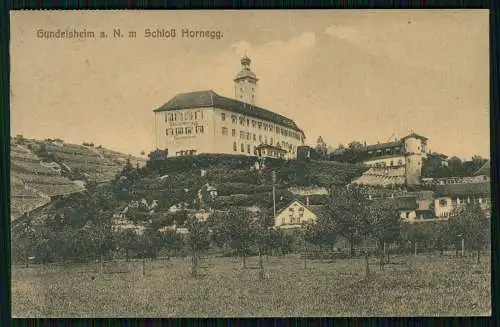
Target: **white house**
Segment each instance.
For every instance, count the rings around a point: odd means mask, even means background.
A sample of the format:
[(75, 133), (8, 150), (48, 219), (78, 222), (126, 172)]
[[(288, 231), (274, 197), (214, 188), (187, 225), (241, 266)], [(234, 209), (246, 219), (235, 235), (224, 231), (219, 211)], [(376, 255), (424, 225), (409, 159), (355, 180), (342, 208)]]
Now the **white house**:
[(489, 215), (489, 210), (491, 206), (491, 194), (490, 183), (471, 183), (465, 184), (452, 184), (438, 185), (436, 186), (435, 210), (436, 217), (443, 218), (452, 216), (457, 208), (467, 203), (478, 203), (484, 211), (485, 210)]
[(282, 210), (276, 215), (274, 227), (279, 228), (287, 229), (294, 228), (300, 228), (303, 222), (314, 221), (319, 217), (326, 214), (326, 206), (322, 205), (306, 205), (297, 200), (295, 200)]

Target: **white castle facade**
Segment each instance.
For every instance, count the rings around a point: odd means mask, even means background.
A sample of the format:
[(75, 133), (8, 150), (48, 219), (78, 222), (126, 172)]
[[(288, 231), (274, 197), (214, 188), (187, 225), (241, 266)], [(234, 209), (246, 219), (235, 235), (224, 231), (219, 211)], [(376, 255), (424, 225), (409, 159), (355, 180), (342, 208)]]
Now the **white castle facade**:
[(290, 159), (296, 158), (297, 147), (305, 143), (305, 134), (296, 124), (293, 120), (255, 105), (257, 93), (257, 84), (258, 80), (255, 75), (250, 69), (251, 60), (246, 56), (241, 59), (242, 69), (234, 78), (235, 92), (235, 99), (224, 97), (211, 90), (200, 91), (178, 94), (162, 106), (154, 110), (155, 118), (155, 140), (157, 149), (168, 149), (169, 156), (177, 156), (203, 154), (229, 154), (253, 156), (261, 156)]

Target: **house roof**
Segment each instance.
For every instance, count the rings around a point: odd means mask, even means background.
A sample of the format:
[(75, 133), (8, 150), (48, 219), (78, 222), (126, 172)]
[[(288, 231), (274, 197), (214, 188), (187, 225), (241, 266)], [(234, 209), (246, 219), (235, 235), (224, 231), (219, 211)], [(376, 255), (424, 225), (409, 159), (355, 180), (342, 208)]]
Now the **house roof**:
[(304, 133), (296, 124), (293, 120), (263, 108), (237, 100), (221, 96), (216, 93), (212, 90), (206, 90), (202, 91), (197, 91), (178, 94), (171, 99), (166, 103), (158, 108), (153, 110), (155, 112), (172, 111), (195, 108), (208, 108), (212, 107), (227, 110), (232, 112), (249, 116), (269, 121), (289, 128), (304, 134)]
[(376, 201), (385, 202), (394, 205), (395, 209), (398, 210), (414, 210), (418, 208), (418, 205), (415, 197), (411, 196), (404, 196), (406, 197), (402, 197), (386, 198), (373, 200)]
[(360, 151), (370, 151), (388, 148), (396, 147), (400, 147), (404, 144), (399, 140), (390, 142), (375, 144), (371, 145), (367, 145), (367, 146), (360, 149)]
[(432, 200), (435, 198), (434, 191), (430, 190), (419, 190), (421, 191), (410, 192), (406, 193), (409, 195), (407, 196), (412, 196), (416, 198), (416, 200)]
[(474, 176), (483, 175), (489, 176), (490, 178), (491, 172), (491, 164), (490, 160), (487, 160), (474, 174)]
[(295, 203), (297, 203), (301, 206), (309, 210), (313, 213), (318, 217), (323, 217), (328, 214), (328, 206), (324, 205), (306, 205), (300, 201), (298, 200), (294, 200), (291, 202), (280, 211), (276, 214), (279, 215), (285, 211), (292, 205)]
[(415, 138), (420, 139), (426, 141), (424, 140), (428, 140), (429, 139), (425, 137), (420, 135), (413, 132), (408, 135), (400, 139), (403, 140), (404, 140), (408, 138)]
[(435, 185), (435, 191), (437, 196), (452, 196), (475, 195), (491, 195), (491, 190), (490, 183), (461, 183), (457, 184), (451, 184)]
[(281, 152), (285, 153), (289, 152), (288, 151), (282, 148), (266, 144), (261, 144), (257, 146), (256, 149), (270, 149)]

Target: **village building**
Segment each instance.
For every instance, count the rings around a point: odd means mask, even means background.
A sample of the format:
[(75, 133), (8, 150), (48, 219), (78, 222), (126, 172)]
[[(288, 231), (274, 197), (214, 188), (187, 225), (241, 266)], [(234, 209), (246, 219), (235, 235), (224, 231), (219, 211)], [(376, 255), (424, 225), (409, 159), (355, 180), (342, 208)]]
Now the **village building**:
[[(423, 162), (427, 155), (428, 149), (427, 138), (413, 132), (408, 135), (400, 139), (385, 143), (381, 143), (370, 145), (362, 145), (361, 147), (354, 149), (356, 162), (366, 165), (370, 167), (364, 174), (353, 182), (353, 184), (387, 186), (394, 185), (417, 185), (421, 183), (422, 166)], [(346, 151), (344, 148), (333, 152), (331, 159), (335, 161), (343, 156)]]
[(235, 93), (235, 99), (228, 98), (220, 95), (211, 90), (198, 91), (179, 94), (175, 96), (162, 106), (154, 110), (155, 120), (155, 137), (156, 147), (160, 149), (168, 149), (169, 156), (180, 156), (202, 154), (229, 154), (292, 159), (296, 158), (297, 147), (305, 143), (305, 134), (293, 120), (269, 110), (256, 106), (257, 92), (257, 78), (250, 68), (251, 59), (246, 56), (241, 59), (242, 70), (234, 77)]
[(323, 205), (309, 205), (308, 203), (304, 204), (297, 200), (295, 200), (283, 209), (276, 215), (274, 227), (281, 229), (293, 229), (300, 228), (304, 222), (308, 222), (315, 221), (319, 217), (327, 214), (327, 207)]
[(479, 204), (484, 211), (490, 216), (491, 200), (491, 190), (490, 183), (464, 183), (462, 184), (453, 184), (437, 185), (435, 190), (436, 194), (434, 206), (435, 206), (435, 216), (441, 218), (445, 218), (453, 216), (456, 212), (457, 209), (466, 204), (474, 203)]

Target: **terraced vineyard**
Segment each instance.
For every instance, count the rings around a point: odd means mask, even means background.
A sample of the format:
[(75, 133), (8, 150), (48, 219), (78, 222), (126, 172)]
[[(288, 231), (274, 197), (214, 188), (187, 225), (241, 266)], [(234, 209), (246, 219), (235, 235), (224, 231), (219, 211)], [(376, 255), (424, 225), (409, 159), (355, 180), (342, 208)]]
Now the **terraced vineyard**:
[[(84, 190), (84, 181), (94, 181), (100, 183), (109, 181), (115, 177), (125, 164), (129, 155), (101, 148), (96, 149), (79, 145), (22, 139), (22, 141), (16, 140), (11, 140), (11, 215), (12, 219), (16, 219), (22, 215), (48, 203), (55, 196), (71, 194)], [(131, 161), (135, 164), (139, 161), (143, 164), (144, 160), (131, 157)]]

